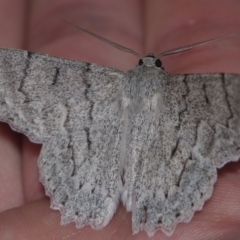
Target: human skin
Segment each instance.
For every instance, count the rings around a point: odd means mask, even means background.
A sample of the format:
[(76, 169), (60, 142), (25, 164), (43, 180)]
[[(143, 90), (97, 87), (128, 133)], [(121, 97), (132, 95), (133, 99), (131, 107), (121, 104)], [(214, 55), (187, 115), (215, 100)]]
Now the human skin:
[[(127, 1), (97, 0), (88, 1), (80, 0), (33, 0), (29, 1), (19, 0), (0, 0), (0, 28), (1, 32), (0, 46), (23, 49), (113, 67), (125, 71), (134, 67), (138, 61), (135, 57), (109, 46), (62, 22), (64, 19), (132, 49), (145, 56), (149, 51), (157, 54), (166, 50), (226, 35), (235, 32), (240, 32), (240, 5), (238, 0), (191, 1), (187, 0), (148, 0), (144, 1), (136, 0)], [(124, 207), (120, 204), (115, 215), (108, 225), (101, 230), (92, 230), (89, 226), (82, 229), (76, 229), (74, 224), (60, 226), (60, 212), (51, 210), (49, 198), (45, 197), (44, 190), (38, 178), (37, 160), (41, 146), (30, 142), (27, 137), (10, 129), (7, 124), (0, 122), (0, 239), (25, 239), (69, 239), (125, 239), (149, 239), (144, 231), (132, 236), (131, 223), (131, 213), (127, 213)], [(178, 224), (175, 231), (170, 238), (165, 236), (160, 230), (150, 239), (212, 239), (240, 239), (240, 162), (226, 164), (219, 172), (219, 176), (211, 199), (205, 203), (203, 210), (195, 214), (191, 222)], [(240, 73), (240, 38), (239, 36), (224, 40), (197, 49), (161, 59), (167, 73), (194, 73), (225, 72)]]

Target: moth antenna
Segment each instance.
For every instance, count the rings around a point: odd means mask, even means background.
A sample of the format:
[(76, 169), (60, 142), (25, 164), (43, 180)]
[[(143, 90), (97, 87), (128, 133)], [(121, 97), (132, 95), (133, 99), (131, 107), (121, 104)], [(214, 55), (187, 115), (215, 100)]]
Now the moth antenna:
[(61, 20), (64, 22), (78, 29), (79, 29), (84, 32), (98, 39), (103, 42), (112, 46), (120, 50), (134, 55), (138, 57), (138, 58), (142, 58), (142, 56), (136, 52), (131, 49), (128, 48), (116, 43), (109, 40), (105, 38), (91, 32), (85, 29), (73, 24), (72, 23), (65, 20)]
[(166, 51), (157, 55), (156, 59), (161, 58), (168, 55), (171, 55), (187, 51), (207, 44), (218, 41), (228, 38), (233, 37), (240, 34), (240, 33), (235, 33), (226, 36), (220, 37), (205, 41), (189, 45), (184, 46), (179, 48), (176, 48), (169, 50)]

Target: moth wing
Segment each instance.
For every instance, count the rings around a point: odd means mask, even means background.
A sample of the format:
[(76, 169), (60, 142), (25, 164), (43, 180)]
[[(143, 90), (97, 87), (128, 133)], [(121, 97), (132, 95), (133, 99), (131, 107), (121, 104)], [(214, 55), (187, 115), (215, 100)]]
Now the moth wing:
[(84, 92), (87, 87), (83, 82), (86, 65), (85, 63), (76, 62), (40, 54), (32, 53), (26, 51), (11, 49), (0, 49), (0, 101), (1, 105), (0, 112), (0, 116), (1, 120), (7, 122), (15, 129), (27, 135), (32, 141), (42, 143), (60, 131), (66, 131), (65, 125), (68, 117), (68, 102), (84, 100)]
[(119, 108), (118, 101), (118, 93), (121, 82), (122, 72), (112, 69), (84, 63), (62, 59), (46, 55), (36, 54), (20, 50), (0, 49), (0, 119), (8, 123), (15, 129), (27, 135), (32, 141), (43, 143), (43, 145), (38, 163), (40, 170), (40, 178), (45, 188), (46, 192), (51, 198), (51, 206), (55, 209), (59, 209), (62, 213), (62, 223), (75, 222), (78, 228), (89, 224), (94, 228), (101, 228), (109, 222), (117, 206), (121, 187), (118, 156), (119, 155), (118, 144), (120, 140), (121, 119), (118, 115)]
[[(131, 150), (128, 157), (133, 160), (126, 165), (124, 192), (124, 202), (128, 209), (132, 211), (133, 229), (135, 233), (144, 229), (151, 237), (158, 228), (168, 235), (171, 235), (177, 223), (190, 221), (195, 211), (202, 209), (204, 202), (211, 196), (214, 184), (217, 178), (217, 168), (222, 167), (226, 162), (239, 160), (240, 154), (240, 76), (228, 74), (193, 74), (191, 75), (167, 75), (162, 82), (163, 91), (158, 93), (162, 96), (160, 115), (158, 119), (154, 114), (155, 110), (151, 110), (147, 115), (141, 114), (134, 117), (131, 123), (134, 135), (130, 137), (129, 143)], [(145, 123), (138, 126), (138, 122)]]
[[(87, 90), (86, 97), (91, 105), (88, 116), (88, 122), (83, 124), (81, 128), (73, 129), (71, 136), (58, 136), (43, 146), (42, 153), (40, 157), (39, 164), (43, 183), (47, 193), (52, 199), (51, 204), (52, 208), (61, 210), (62, 216), (62, 223), (65, 224), (74, 221), (78, 228), (89, 225), (95, 229), (99, 229), (105, 226), (111, 219), (117, 207), (122, 186), (120, 174), (120, 165), (119, 158), (120, 154), (121, 128), (123, 119), (119, 115), (119, 111), (118, 91), (121, 84), (120, 74), (107, 69), (100, 69), (95, 66), (89, 66), (88, 75), (86, 79), (89, 89)], [(85, 119), (86, 116), (82, 117), (83, 112), (75, 108), (73, 112), (78, 113), (77, 121)], [(51, 158), (51, 164), (47, 163)]]

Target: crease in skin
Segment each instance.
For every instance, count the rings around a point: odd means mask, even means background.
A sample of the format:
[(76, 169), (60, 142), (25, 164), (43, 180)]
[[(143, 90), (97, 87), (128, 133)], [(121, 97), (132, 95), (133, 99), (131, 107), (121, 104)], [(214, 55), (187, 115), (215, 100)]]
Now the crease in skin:
[[(23, 9), (25, 9), (24, 16), (24, 20), (25, 20), (23, 25), (22, 34), (23, 37), (22, 42), (22, 49), (28, 49), (29, 43), (30, 38), (29, 40), (28, 35), (29, 34), (25, 34), (30, 32), (30, 23), (29, 19), (30, 20), (32, 16), (31, 15), (33, 4), (31, 1), (26, 2), (28, 3), (24, 4), (27, 6)], [(28, 37), (25, 37), (26, 36)]]

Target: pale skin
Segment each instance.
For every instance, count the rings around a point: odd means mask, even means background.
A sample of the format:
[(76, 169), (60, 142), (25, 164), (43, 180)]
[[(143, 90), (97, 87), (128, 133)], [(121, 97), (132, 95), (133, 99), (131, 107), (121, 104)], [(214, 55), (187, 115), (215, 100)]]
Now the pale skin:
[[(145, 6), (141, 5), (143, 1), (136, 0), (130, 1), (126, 0), (118, 1), (107, 0), (101, 1), (65, 0), (61, 1), (57, 0), (46, 1), (40, 0), (29, 1), (19, 0), (0, 0), (0, 28), (1, 32), (0, 43), (1, 47), (19, 48), (102, 65), (114, 67), (121, 70), (128, 70), (135, 66), (138, 61), (135, 57), (115, 49), (62, 22), (61, 18), (67, 20), (114, 41), (133, 49), (143, 55), (151, 51), (157, 54), (163, 51), (197, 42), (202, 41), (240, 31), (239, 27), (240, 19), (237, 1), (231, 0), (212, 1), (208, 3), (204, 1), (193, 1), (181, 0), (177, 1), (149, 0), (145, 1)], [(50, 209), (50, 203), (49, 198), (45, 197), (44, 190), (38, 178), (37, 160), (41, 146), (32, 143), (24, 136), (11, 130), (6, 123), (0, 123), (0, 239), (100, 239), (148, 239), (146, 233), (142, 232), (132, 236), (131, 223), (131, 213), (126, 213), (125, 209), (121, 204), (113, 218), (105, 228), (99, 231), (86, 227), (80, 230), (75, 228), (74, 224), (70, 224), (64, 227), (60, 225), (60, 213)], [(240, 239), (240, 162), (228, 164), (219, 171), (219, 175), (212, 198), (206, 202), (202, 211), (196, 213), (190, 223), (178, 225), (172, 237), (166, 237), (160, 230), (150, 239)], [(225, 72), (240, 73), (240, 37), (234, 37), (174, 56), (170, 56), (162, 59), (166, 71), (170, 73), (192, 73)]]

